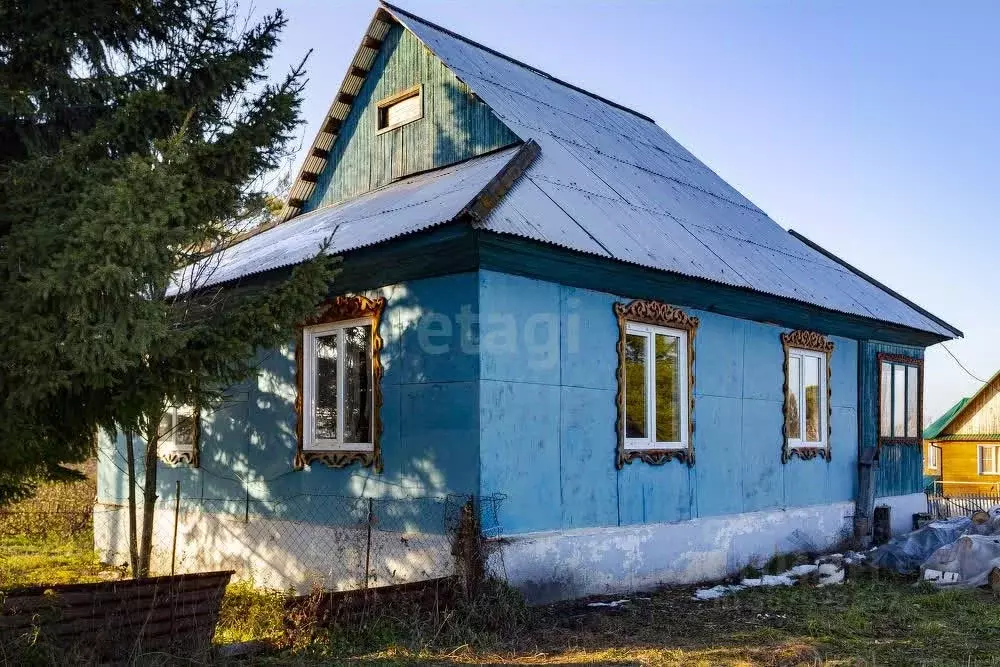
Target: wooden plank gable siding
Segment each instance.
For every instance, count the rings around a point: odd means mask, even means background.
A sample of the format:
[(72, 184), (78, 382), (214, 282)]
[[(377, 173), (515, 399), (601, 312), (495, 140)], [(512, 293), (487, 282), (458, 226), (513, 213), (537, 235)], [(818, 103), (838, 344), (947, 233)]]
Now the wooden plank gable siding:
[(995, 378), (981, 392), (977, 393), (945, 429), (941, 435), (966, 435), (993, 434), (1000, 433), (1000, 379)]
[[(352, 110), (345, 120), (336, 141), (329, 151), (329, 160), (303, 212), (340, 202), (378, 188), (404, 176), (454, 163), (514, 144), (519, 140), (470, 89), (410, 32), (398, 25), (390, 29), (374, 61), (371, 71), (354, 100)], [(377, 127), (378, 101), (422, 83), (423, 115), (420, 119), (379, 134)]]
[[(880, 410), (880, 399), (878, 391), (879, 370), (878, 357), (880, 353), (924, 359), (924, 348), (869, 340), (861, 342), (859, 352), (860, 422), (859, 427), (861, 449), (877, 447)], [(890, 444), (882, 445), (879, 457), (879, 464), (875, 470), (875, 497), (884, 497), (917, 493), (923, 490), (923, 454), (921, 446)]]

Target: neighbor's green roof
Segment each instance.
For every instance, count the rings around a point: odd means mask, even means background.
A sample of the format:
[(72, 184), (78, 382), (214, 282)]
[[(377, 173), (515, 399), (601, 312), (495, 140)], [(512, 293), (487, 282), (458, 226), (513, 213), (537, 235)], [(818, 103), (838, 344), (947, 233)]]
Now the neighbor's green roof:
[(962, 442), (985, 442), (1000, 441), (1000, 433), (991, 433), (989, 434), (953, 434), (941, 436), (933, 438), (934, 441), (939, 442), (961, 441)]
[(923, 439), (945, 439), (937, 437), (958, 413), (968, 404), (971, 399), (967, 397), (961, 399), (955, 404), (944, 414), (924, 429), (923, 434)]

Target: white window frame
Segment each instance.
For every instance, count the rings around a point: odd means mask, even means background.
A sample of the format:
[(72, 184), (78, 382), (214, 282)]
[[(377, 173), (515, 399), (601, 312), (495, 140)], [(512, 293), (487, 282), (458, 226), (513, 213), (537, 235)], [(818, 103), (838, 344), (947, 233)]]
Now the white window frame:
[[(344, 330), (354, 327), (368, 325), (371, 329), (371, 335), (369, 339), (368, 360), (370, 396), (374, 402), (374, 386), (373, 365), (371, 346), (375, 335), (373, 318), (367, 317), (311, 326), (303, 329), (303, 411), (304, 427), (302, 435), (302, 451), (336, 451), (369, 452), (374, 451), (374, 442), (360, 443), (344, 443), (344, 427), (345, 375), (343, 363), (345, 358), (345, 341)], [(314, 439), (315, 426), (316, 388), (316, 364), (315, 347), (316, 339), (335, 332), (339, 332), (337, 339), (337, 439)], [(374, 437), (374, 404), (369, 411), (371, 422), (369, 432)]]
[(942, 451), (940, 447), (933, 445), (928, 445), (928, 462), (927, 469), (936, 471), (940, 469)]
[[(644, 335), (647, 339), (647, 351), (645, 369), (646, 394), (647, 398), (646, 410), (647, 438), (625, 438), (625, 451), (656, 450), (683, 450), (688, 448), (690, 434), (688, 424), (690, 406), (688, 360), (688, 332), (684, 330), (633, 322), (626, 322), (626, 335)], [(678, 338), (678, 373), (680, 381), (681, 411), (680, 435), (682, 440), (675, 442), (661, 442), (656, 440), (655, 334), (662, 334)], [(623, 414), (623, 420), (628, 416)]]
[[(199, 446), (199, 431), (200, 426), (193, 406), (187, 405), (176, 406), (167, 404), (163, 413), (173, 413), (173, 427), (165, 434), (158, 434), (157, 448), (159, 457), (164, 458), (172, 454), (188, 454), (194, 457)], [(180, 445), (177, 440), (177, 426), (181, 417), (193, 420), (192, 429), (192, 441), (190, 445)]]
[[(828, 438), (828, 421), (827, 353), (807, 349), (791, 347), (788, 350), (788, 359), (795, 357), (800, 358), (799, 369), (799, 385), (796, 390), (796, 396), (799, 412), (799, 438), (788, 437), (787, 441), (789, 449), (804, 448), (826, 448)], [(820, 360), (820, 375), (818, 415), (819, 419), (819, 441), (810, 441), (805, 439), (806, 427), (805, 376), (805, 366), (804, 362), (806, 358), (814, 358)], [(786, 384), (790, 378), (786, 378)]]
[[(1000, 445), (994, 444), (979, 444), (977, 451), (977, 460), (979, 475), (1000, 475), (1000, 451)], [(983, 450), (988, 448), (993, 450), (993, 471), (985, 471), (983, 468)]]

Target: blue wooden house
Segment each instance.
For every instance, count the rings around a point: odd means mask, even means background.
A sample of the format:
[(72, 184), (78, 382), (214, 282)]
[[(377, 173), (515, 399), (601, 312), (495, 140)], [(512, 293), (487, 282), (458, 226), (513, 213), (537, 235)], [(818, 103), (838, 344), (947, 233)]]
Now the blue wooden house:
[[(482, 518), (508, 579), (535, 601), (717, 578), (776, 552), (831, 546), (854, 531), (868, 532), (874, 505), (889, 505), (898, 531), (924, 506), (920, 436), (924, 349), (961, 332), (805, 238), (786, 231), (645, 116), (385, 3), (378, 8), (301, 168), (279, 223), (225, 250), (209, 280), (212, 285), (265, 284), (313, 254), (325, 237), (345, 263), (324, 310), (281, 350), (262, 351), (259, 376), (233, 390), (225, 408), (202, 416), (198, 428), (167, 443), (160, 496), (167, 501), (180, 481), (185, 502), (202, 500), (181, 537), (197, 542), (204, 558), (227, 549), (229, 560), (262, 556), (293, 585), (321, 554), (307, 544), (282, 549), (284, 524), (313, 525), (327, 545), (344, 519), (323, 498), (390, 500), (405, 508), (453, 493), (493, 500)], [(119, 515), (124, 494), (118, 446), (102, 455), (98, 510)], [(435, 511), (397, 511), (398, 531), (418, 560), (421, 536), (442, 532)], [(221, 522), (219, 507), (246, 498), (246, 521)], [(247, 547), (256, 506), (272, 537)], [(99, 530), (98, 542), (110, 551), (121, 528)], [(275, 501), (290, 497), (310, 498), (309, 513)]]

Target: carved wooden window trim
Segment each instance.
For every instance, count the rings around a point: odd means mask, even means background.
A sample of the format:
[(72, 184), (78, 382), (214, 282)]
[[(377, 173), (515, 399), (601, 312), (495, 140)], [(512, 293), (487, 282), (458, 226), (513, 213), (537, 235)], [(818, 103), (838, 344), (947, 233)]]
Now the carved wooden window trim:
[[(193, 443), (190, 449), (178, 448), (174, 444), (165, 449), (162, 438), (158, 443), (158, 455), (161, 461), (172, 466), (186, 466), (194, 468), (199, 467), (200, 449), (200, 429), (201, 425), (200, 410), (196, 407), (184, 407), (168, 406), (167, 410), (174, 410), (175, 414), (179, 409), (190, 409), (192, 422)], [(175, 431), (177, 421), (175, 416)]]
[[(832, 458), (831, 442), (832, 428), (832, 355), (835, 344), (820, 333), (802, 330), (798, 330), (780, 334), (784, 353), (783, 376), (782, 434), (783, 438), (782, 462), (786, 463), (793, 457), (808, 460), (818, 457), (830, 462)], [(822, 411), (825, 422), (825, 442), (814, 445), (803, 444), (795, 445), (790, 441), (786, 420), (789, 408), (789, 360), (791, 350), (802, 350), (819, 353), (825, 357), (825, 399), (826, 409)]]
[[(381, 417), (381, 408), (383, 403), (382, 386), (383, 369), (380, 358), (383, 342), (379, 332), (379, 326), (386, 301), (384, 297), (370, 298), (363, 296), (338, 296), (326, 302), (316, 316), (306, 321), (298, 328), (296, 346), (296, 382), (297, 450), (293, 466), (299, 470), (317, 461), (335, 469), (358, 463), (365, 467), (371, 467), (377, 472), (381, 472), (383, 467), (380, 443), (383, 427)], [(358, 319), (371, 319), (372, 411), (372, 448), (363, 450), (340, 449), (325, 451), (304, 448), (303, 430), (305, 426), (304, 403), (304, 333), (306, 327), (348, 321)]]
[[(661, 302), (649, 300), (635, 300), (627, 304), (615, 303), (613, 307), (619, 329), (616, 403), (617, 407), (617, 435), (616, 466), (619, 470), (626, 464), (639, 460), (651, 465), (660, 465), (675, 459), (690, 466), (695, 462), (693, 435), (694, 431), (695, 336), (699, 321), (697, 317), (690, 316), (681, 310)], [(665, 327), (685, 332), (687, 343), (687, 445), (681, 448), (659, 449), (628, 449), (625, 434), (625, 413), (626, 401), (625, 382), (626, 374), (625, 363), (626, 337), (629, 322)]]
[[(917, 446), (922, 444), (923, 396), (923, 359), (901, 355), (878, 353), (876, 357), (877, 396), (876, 429), (879, 445), (888, 444), (893, 444)], [(917, 431), (916, 436), (906, 437), (883, 436), (881, 427), (882, 409), (882, 363), (913, 367), (917, 368), (917, 412), (916, 417)], [(904, 406), (904, 419), (907, 412)]]

